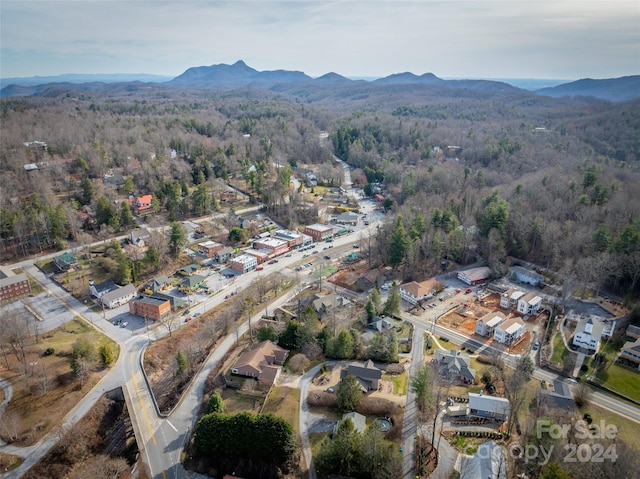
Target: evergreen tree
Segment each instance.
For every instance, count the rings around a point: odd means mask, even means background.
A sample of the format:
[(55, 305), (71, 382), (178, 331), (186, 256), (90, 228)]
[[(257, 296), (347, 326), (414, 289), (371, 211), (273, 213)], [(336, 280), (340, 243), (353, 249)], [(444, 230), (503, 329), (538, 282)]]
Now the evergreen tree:
[(397, 283), (394, 281), (390, 290), (388, 294), (387, 300), (385, 303), (383, 311), (384, 315), (392, 317), (399, 315), (400, 313), (401, 298), (399, 292)]
[(225, 405), (221, 396), (219, 392), (215, 391), (210, 397), (207, 403), (207, 409), (208, 413), (224, 413), (225, 409)]
[(354, 375), (347, 375), (340, 383), (336, 393), (337, 401), (337, 405), (340, 410), (344, 412), (351, 412), (355, 411), (362, 401), (363, 393), (360, 384)]
[(186, 231), (184, 227), (180, 222), (174, 222), (170, 224), (171, 230), (169, 243), (169, 247), (171, 255), (175, 258), (179, 255), (181, 249), (186, 243), (187, 238)]
[(389, 262), (391, 265), (396, 266), (400, 264), (404, 258), (408, 242), (406, 232), (402, 220), (402, 216), (398, 215), (392, 232), (390, 241)]
[(127, 229), (135, 224), (135, 220), (131, 212), (130, 206), (127, 201), (122, 201), (121, 205), (120, 216), (120, 226), (125, 229)]
[(379, 315), (382, 310), (382, 302), (380, 292), (377, 287), (375, 287), (371, 290), (370, 295), (370, 299), (372, 302), (375, 308), (375, 315)]

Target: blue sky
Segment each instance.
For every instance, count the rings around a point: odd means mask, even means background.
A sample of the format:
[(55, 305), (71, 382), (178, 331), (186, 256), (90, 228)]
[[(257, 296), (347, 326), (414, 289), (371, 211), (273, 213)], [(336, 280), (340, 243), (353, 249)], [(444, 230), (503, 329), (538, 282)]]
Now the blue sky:
[(42, 76), (69, 73), (144, 73), (177, 76), (189, 67), (234, 62), (241, 59), (257, 70), (300, 70), (314, 77), (332, 71), (351, 77), (377, 77), (407, 71), (419, 74), (431, 72), (441, 77), (492, 78), (609, 78), (640, 73), (640, 4), (639, 0), (623, 1), (558, 0), (553, 1), (423, 0), (408, 1), (348, 0), (333, 2), (314, 0), (275, 1), (219, 1), (89, 0), (59, 1), (1, 0), (0, 5), (0, 77)]

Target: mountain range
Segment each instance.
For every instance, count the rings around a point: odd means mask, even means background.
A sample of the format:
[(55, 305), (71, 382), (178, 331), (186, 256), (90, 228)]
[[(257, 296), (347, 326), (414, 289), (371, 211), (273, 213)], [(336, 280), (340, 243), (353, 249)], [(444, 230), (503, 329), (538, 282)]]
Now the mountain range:
[[(135, 91), (157, 87), (198, 89), (203, 88), (225, 89), (250, 88), (277, 91), (283, 93), (308, 89), (366, 86), (382, 87), (400, 85), (430, 86), (451, 89), (461, 89), (495, 93), (525, 91), (504, 81), (475, 79), (471, 80), (445, 80), (431, 73), (419, 75), (409, 72), (398, 73), (371, 81), (353, 80), (333, 72), (314, 79), (300, 71), (281, 70), (258, 71), (240, 60), (231, 65), (221, 64), (189, 68), (179, 76), (172, 78), (149, 75), (65, 75), (57, 77), (38, 77), (2, 80), (3, 87), (0, 91), (0, 97), (42, 95), (49, 95), (62, 89), (96, 92), (107, 91)], [(603, 80), (584, 79), (533, 91), (539, 95), (559, 98), (564, 97), (589, 96), (615, 102), (624, 101), (640, 97), (640, 75)]]

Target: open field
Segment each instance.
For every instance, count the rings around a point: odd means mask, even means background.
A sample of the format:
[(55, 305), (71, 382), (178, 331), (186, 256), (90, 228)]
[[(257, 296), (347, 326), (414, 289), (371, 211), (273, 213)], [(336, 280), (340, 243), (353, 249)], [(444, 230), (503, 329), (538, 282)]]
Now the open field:
[(604, 370), (598, 373), (596, 377), (599, 383), (604, 386), (625, 396), (640, 402), (640, 372), (617, 364), (610, 364)]
[(262, 409), (262, 413), (271, 413), (284, 419), (292, 425), (297, 435), (298, 431), (298, 417), (300, 397), (300, 390), (284, 386), (280, 387), (274, 386), (269, 393)]
[[(22, 374), (21, 363), (15, 355), (5, 355), (0, 372), (3, 377), (11, 381), (14, 389), (14, 395), (5, 413), (15, 426), (14, 430), (17, 444), (28, 445), (36, 442), (59, 424), (64, 416), (76, 405), (81, 398), (89, 392), (102, 376), (97, 353), (99, 347), (103, 345), (110, 347), (116, 361), (118, 354), (118, 345), (77, 317), (64, 327), (45, 334), (25, 347), (25, 353), (30, 372), (26, 375)], [(94, 368), (82, 385), (75, 376), (70, 368), (72, 346), (81, 337), (94, 346), (95, 354)], [(51, 347), (53, 353), (45, 356), (45, 351)]]

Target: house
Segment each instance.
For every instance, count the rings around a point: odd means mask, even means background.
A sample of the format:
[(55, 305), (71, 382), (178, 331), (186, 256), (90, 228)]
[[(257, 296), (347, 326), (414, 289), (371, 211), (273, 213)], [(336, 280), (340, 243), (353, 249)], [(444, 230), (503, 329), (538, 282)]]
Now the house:
[(142, 248), (145, 246), (145, 242), (150, 238), (150, 232), (144, 228), (137, 228), (130, 231), (129, 236), (129, 242), (133, 245)]
[(220, 264), (229, 262), (228, 261), (232, 258), (234, 253), (234, 249), (230, 247), (223, 247), (223, 248), (215, 252), (213, 257), (214, 261)]
[(198, 244), (198, 252), (202, 255), (208, 258), (213, 258), (215, 253), (223, 248), (222, 244), (212, 241), (207, 241)]
[(142, 295), (130, 301), (129, 302), (129, 307), (130, 313), (150, 320), (158, 321), (165, 318), (171, 311), (171, 306), (169, 300)]
[(501, 294), (500, 301), (500, 307), (504, 309), (511, 309), (517, 307), (519, 299), (523, 297), (525, 293), (518, 289), (512, 288)]
[(256, 344), (243, 353), (239, 357), (231, 369), (232, 373), (247, 377), (256, 378), (262, 386), (270, 386), (274, 384), (288, 355), (289, 351), (280, 347), (268, 340)]
[(146, 212), (151, 210), (152, 200), (152, 195), (146, 195), (142, 196), (137, 196), (133, 198), (133, 204), (135, 211), (139, 213)]
[(429, 298), (434, 296), (437, 291), (442, 288), (442, 283), (434, 279), (430, 279), (419, 283), (414, 281), (399, 286), (398, 290), (400, 297), (409, 303), (415, 305)]
[(479, 393), (469, 393), (469, 415), (493, 418), (502, 421), (506, 419), (509, 414), (510, 408), (509, 399), (492, 396), (486, 396), (481, 392)]
[(460, 270), (457, 274), (458, 279), (469, 285), (473, 286), (482, 283), (486, 281), (490, 278), (491, 274), (491, 269), (487, 267), (479, 267), (461, 271)]
[(147, 284), (146, 288), (152, 292), (156, 292), (161, 291), (171, 286), (172, 282), (167, 276), (162, 276), (162, 275), (153, 279)]
[(335, 221), (340, 224), (345, 224), (349, 225), (356, 226), (360, 218), (358, 214), (351, 212), (344, 212), (342, 213), (336, 217)]
[(341, 379), (343, 379), (347, 376), (352, 375), (358, 380), (364, 392), (374, 391), (378, 390), (380, 381), (382, 377), (382, 371), (376, 367), (371, 360), (368, 360), (361, 366), (355, 363), (348, 365), (346, 369), (341, 370)]
[(640, 338), (640, 327), (631, 325), (629, 325), (626, 330), (625, 335), (634, 338)]
[(312, 301), (312, 306), (318, 315), (321, 320), (322, 316), (332, 311), (336, 308), (345, 306), (351, 303), (348, 299), (335, 293), (331, 293), (323, 296), (315, 295), (315, 299)]
[(378, 279), (383, 277), (383, 273), (378, 269), (371, 269), (358, 278), (357, 283), (357, 288), (362, 291), (366, 291), (378, 285)]
[(579, 321), (574, 332), (574, 336), (572, 342), (574, 346), (580, 347), (588, 350), (597, 351), (600, 345), (600, 341), (603, 333), (604, 325), (601, 321), (596, 318), (586, 317), (582, 317)]
[(457, 350), (444, 351), (439, 349), (436, 352), (435, 360), (438, 366), (439, 371), (442, 376), (450, 380), (457, 379), (469, 384), (475, 382), (475, 370), (470, 367), (470, 357)]
[(274, 256), (272, 251), (264, 249), (260, 250), (252, 249), (245, 250), (245, 254), (253, 256), (256, 258), (258, 265), (262, 264), (270, 260)]
[(327, 225), (317, 223), (305, 227), (304, 234), (312, 237), (316, 242), (323, 241), (329, 239), (333, 237), (334, 231), (332, 227)]
[(460, 479), (507, 479), (507, 460), (504, 448), (493, 441), (489, 441), (478, 446), (476, 453), (472, 456), (462, 454), (456, 462), (455, 468), (459, 473)]
[(191, 263), (191, 264), (185, 266), (177, 270), (178, 273), (183, 276), (190, 276), (199, 272), (202, 268), (199, 264), (195, 263)]
[(258, 264), (256, 257), (248, 254), (243, 254), (229, 261), (230, 268), (234, 271), (240, 274), (246, 273), (250, 271), (255, 270)]
[(317, 180), (316, 175), (310, 172), (309, 171), (306, 175), (306, 179), (305, 183), (307, 187), (313, 187), (317, 186)]
[(491, 312), (486, 314), (482, 317), (476, 320), (475, 327), (475, 333), (484, 336), (492, 336), (495, 328), (497, 326), (501, 323), (506, 320), (506, 316), (500, 312)]
[(178, 287), (180, 291), (188, 294), (191, 293), (197, 292), (198, 290), (206, 292), (208, 291), (208, 287), (204, 284), (208, 278), (205, 276), (195, 274), (184, 278)]
[(563, 382), (558, 380), (553, 380), (553, 389), (540, 389), (537, 394), (536, 400), (539, 407), (548, 407), (556, 409), (562, 409), (572, 411), (575, 409), (575, 403), (568, 385)]
[(619, 358), (623, 362), (629, 363), (640, 370), (640, 338), (636, 338), (634, 341), (630, 341), (626, 342), (622, 349), (620, 353)]
[(0, 301), (4, 301), (25, 295), (31, 292), (30, 284), (28, 278), (25, 273), (14, 274), (9, 268), (3, 268), (0, 271), (2, 278), (0, 278)]
[(394, 329), (395, 325), (394, 321), (392, 319), (385, 317), (374, 316), (371, 321), (367, 326), (367, 328), (375, 331), (380, 333), (384, 333)]
[(89, 279), (89, 289), (92, 296), (98, 299), (102, 298), (103, 295), (119, 288), (119, 287), (112, 278), (96, 285), (93, 280)]
[(523, 335), (526, 330), (526, 324), (518, 317), (512, 317), (497, 325), (494, 330), (494, 339), (499, 342), (507, 345), (511, 344)]
[(183, 221), (182, 223), (185, 228), (188, 237), (193, 238), (200, 238), (204, 235), (204, 231), (201, 225), (192, 221)]
[(123, 287), (118, 287), (117, 289), (110, 291), (106, 293), (101, 296), (101, 302), (103, 306), (112, 309), (120, 306), (127, 303), (136, 296), (137, 292), (135, 286), (132, 284), (128, 284)]
[(366, 427), (366, 417), (356, 412), (351, 412), (343, 414), (342, 419), (338, 422), (336, 424), (334, 428), (334, 434), (336, 433), (341, 424), (347, 420), (347, 419), (351, 421), (354, 427), (354, 430), (358, 431), (361, 435), (365, 433)]
[(510, 278), (521, 282), (536, 286), (544, 282), (544, 276), (534, 271), (532, 271), (520, 266), (514, 266), (510, 268), (509, 273)]
[(55, 266), (59, 272), (63, 272), (68, 270), (77, 266), (77, 260), (75, 254), (71, 252), (66, 252), (62, 254), (53, 258), (53, 261)]
[(532, 315), (536, 314), (540, 307), (542, 302), (542, 298), (535, 293), (531, 292), (521, 297), (518, 301), (517, 310), (519, 314), (526, 315)]

